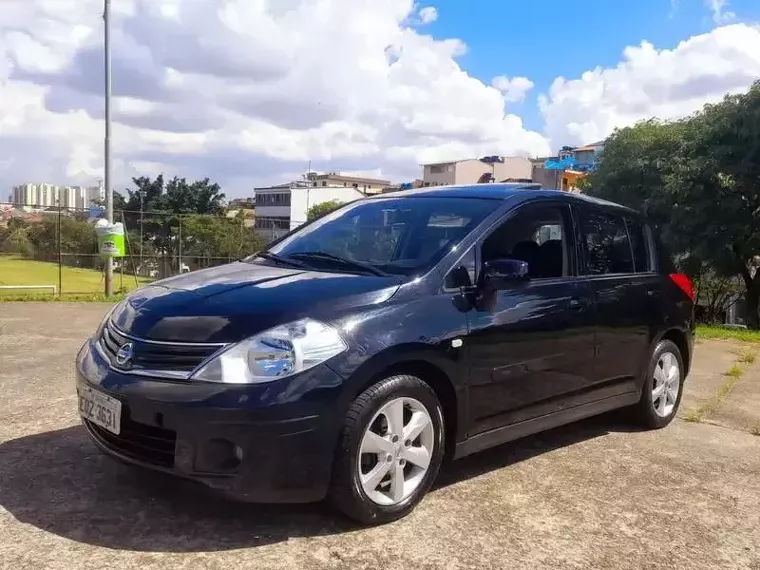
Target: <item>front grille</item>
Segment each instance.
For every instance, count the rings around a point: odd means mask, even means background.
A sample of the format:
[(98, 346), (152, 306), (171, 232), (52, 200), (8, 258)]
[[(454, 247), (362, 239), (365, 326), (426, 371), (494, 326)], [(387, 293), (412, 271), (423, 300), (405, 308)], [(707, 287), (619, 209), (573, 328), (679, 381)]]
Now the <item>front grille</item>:
[(103, 445), (129, 458), (161, 467), (170, 468), (174, 467), (174, 457), (176, 441), (176, 433), (168, 429), (150, 426), (132, 421), (129, 417), (129, 410), (124, 406), (122, 410), (121, 427), (119, 436), (96, 425), (88, 420), (84, 420), (88, 428)]
[[(128, 337), (109, 322), (104, 328), (100, 340), (100, 344), (114, 366), (125, 369), (185, 372), (189, 372), (196, 368), (200, 363), (224, 345), (218, 344), (194, 344), (159, 342)], [(121, 347), (132, 342), (132, 357), (125, 367), (116, 361), (116, 355)]]

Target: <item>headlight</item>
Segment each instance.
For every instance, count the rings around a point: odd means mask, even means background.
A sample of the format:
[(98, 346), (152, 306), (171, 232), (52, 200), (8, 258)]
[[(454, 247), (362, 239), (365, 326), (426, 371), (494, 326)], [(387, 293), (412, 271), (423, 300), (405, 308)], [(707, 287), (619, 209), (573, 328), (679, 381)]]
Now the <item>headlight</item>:
[(336, 330), (328, 325), (311, 319), (305, 319), (270, 329), (234, 345), (213, 357), (192, 374), (191, 379), (200, 381), (235, 384), (249, 384), (266, 382), (303, 372), (339, 354), (347, 349), (347, 345)]

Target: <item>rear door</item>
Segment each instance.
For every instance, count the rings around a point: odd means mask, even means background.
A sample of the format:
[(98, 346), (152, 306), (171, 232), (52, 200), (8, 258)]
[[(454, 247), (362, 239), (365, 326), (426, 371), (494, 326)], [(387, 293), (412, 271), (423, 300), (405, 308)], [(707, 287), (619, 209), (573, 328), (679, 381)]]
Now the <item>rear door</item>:
[(641, 222), (633, 215), (621, 210), (584, 205), (574, 207), (579, 221), (581, 250), (581, 271), (588, 277), (595, 307), (595, 350), (594, 385), (601, 390), (599, 395), (605, 397), (637, 390), (638, 380), (649, 359), (650, 342), (659, 321), (658, 311), (660, 292), (659, 276), (654, 271), (649, 236)]
[(467, 340), (470, 374), (469, 395), (471, 421), (469, 436), (550, 413), (588, 401), (593, 370), (594, 350), (593, 315), (588, 280), (577, 276), (576, 236), (570, 208), (565, 202), (525, 204), (511, 214), (476, 247), (478, 266), (491, 259), (510, 258), (528, 261), (531, 279), (507, 290), (497, 291), (491, 305), (468, 311), (469, 336)]

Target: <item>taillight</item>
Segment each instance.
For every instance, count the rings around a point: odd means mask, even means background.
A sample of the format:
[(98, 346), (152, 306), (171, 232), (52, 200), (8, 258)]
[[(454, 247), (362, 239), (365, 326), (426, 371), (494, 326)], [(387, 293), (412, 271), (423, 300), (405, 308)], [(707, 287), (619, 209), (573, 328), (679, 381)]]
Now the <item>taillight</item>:
[(689, 277), (684, 274), (670, 274), (669, 276), (674, 283), (688, 296), (691, 301), (694, 301), (695, 295), (694, 288), (692, 282)]

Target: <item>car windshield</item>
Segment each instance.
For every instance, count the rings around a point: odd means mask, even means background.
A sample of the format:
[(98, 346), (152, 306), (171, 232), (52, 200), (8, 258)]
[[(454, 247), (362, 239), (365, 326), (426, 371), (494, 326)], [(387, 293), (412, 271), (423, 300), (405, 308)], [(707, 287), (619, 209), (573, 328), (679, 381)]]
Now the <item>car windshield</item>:
[(429, 269), (460, 241), (496, 207), (492, 200), (468, 198), (413, 197), (395, 198), (388, 197), (357, 201), (329, 214), (305, 227), (272, 246), (268, 252), (282, 259), (290, 259), (316, 266), (340, 259), (357, 265), (353, 269), (361, 270), (359, 263), (383, 273), (412, 275)]

